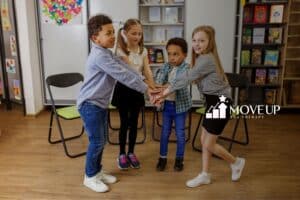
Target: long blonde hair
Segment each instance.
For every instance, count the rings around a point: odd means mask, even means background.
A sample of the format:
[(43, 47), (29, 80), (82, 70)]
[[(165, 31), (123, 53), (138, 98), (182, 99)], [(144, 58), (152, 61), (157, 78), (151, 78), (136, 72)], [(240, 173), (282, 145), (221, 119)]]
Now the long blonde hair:
[[(142, 28), (141, 22), (137, 19), (128, 19), (124, 24), (123, 28), (120, 28), (118, 32), (117, 41), (117, 48), (120, 48), (127, 56), (130, 53), (127, 48), (127, 40), (126, 42), (124, 36), (122, 36), (122, 32), (123, 30), (127, 32), (130, 30), (131, 26), (136, 25), (140, 25)], [(141, 39), (139, 43), (139, 53), (142, 54), (143, 52), (144, 47), (143, 36), (143, 32), (142, 35)]]
[[(225, 82), (228, 83), (228, 80), (226, 76), (223, 68), (218, 54), (217, 47), (215, 39), (215, 31), (213, 27), (206, 25), (202, 26), (199, 26), (195, 28), (192, 34), (192, 36), (193, 38), (195, 34), (202, 31), (203, 32), (207, 35), (208, 39), (208, 45), (206, 49), (204, 50), (203, 54), (207, 54), (211, 53), (212, 54), (215, 61), (216, 66), (216, 70), (218, 74), (222, 77)], [(195, 52), (192, 48), (192, 65), (193, 67), (195, 65), (195, 61), (199, 55), (195, 53)]]

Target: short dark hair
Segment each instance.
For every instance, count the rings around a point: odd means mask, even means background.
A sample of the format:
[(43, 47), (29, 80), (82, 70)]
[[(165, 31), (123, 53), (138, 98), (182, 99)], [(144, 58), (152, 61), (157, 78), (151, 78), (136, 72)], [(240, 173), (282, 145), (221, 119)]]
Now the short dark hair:
[(186, 39), (180, 38), (174, 37), (176, 38), (170, 38), (172, 39), (168, 40), (166, 47), (167, 50), (168, 46), (172, 45), (176, 45), (180, 47), (181, 47), (181, 49), (183, 53), (187, 53), (188, 51), (188, 46), (186, 41), (184, 40)]
[(105, 15), (101, 14), (94, 16), (89, 19), (88, 24), (88, 35), (90, 39), (93, 35), (95, 35), (100, 31), (102, 30), (102, 26), (108, 24), (112, 24), (112, 19), (109, 17)]

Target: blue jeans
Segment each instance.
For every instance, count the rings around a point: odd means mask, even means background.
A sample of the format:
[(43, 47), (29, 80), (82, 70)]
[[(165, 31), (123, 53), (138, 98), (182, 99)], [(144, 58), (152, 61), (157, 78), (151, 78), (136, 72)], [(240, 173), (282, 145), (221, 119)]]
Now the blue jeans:
[(103, 168), (101, 163), (103, 150), (106, 143), (107, 135), (107, 110), (99, 107), (93, 104), (88, 102), (84, 102), (80, 107), (79, 112), (84, 123), (85, 130), (87, 134), (89, 139), (89, 143), (87, 151), (86, 158), (85, 172), (88, 177), (94, 176)]
[(172, 129), (172, 124), (174, 120), (175, 123), (175, 129), (177, 141), (176, 159), (177, 158), (183, 158), (184, 156), (185, 144), (185, 124), (186, 116), (187, 112), (176, 113), (176, 111), (175, 102), (169, 101), (165, 101), (164, 105), (163, 116), (163, 120), (161, 136), (160, 143), (160, 156), (165, 157), (167, 156), (168, 150), (168, 142), (170, 134)]

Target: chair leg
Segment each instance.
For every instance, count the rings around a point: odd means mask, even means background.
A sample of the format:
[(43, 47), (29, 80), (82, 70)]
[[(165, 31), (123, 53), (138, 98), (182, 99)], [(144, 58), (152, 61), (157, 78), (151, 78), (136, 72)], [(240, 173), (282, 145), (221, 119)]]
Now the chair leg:
[(239, 124), (240, 118), (238, 118), (235, 124), (235, 125), (231, 138), (229, 138), (221, 136), (219, 138), (226, 141), (229, 141), (230, 143), (228, 150), (230, 152), (231, 152), (233, 143), (239, 144), (242, 145), (248, 145), (249, 143), (249, 138), (248, 129), (247, 125), (246, 118), (243, 118), (244, 123), (245, 139), (244, 141), (235, 140), (235, 138), (237, 130)]
[[(67, 147), (66, 142), (67, 141), (78, 138), (82, 136), (84, 132), (84, 127), (82, 127), (81, 133), (78, 135), (77, 135), (70, 137), (65, 138), (63, 132), (58, 116), (52, 110), (51, 113), (50, 124), (48, 138), (49, 143), (54, 144), (58, 143), (62, 143), (64, 148), (65, 153), (68, 157), (73, 158), (74, 158), (85, 155), (87, 153), (85, 152), (84, 152), (76, 154), (70, 154)], [(58, 127), (61, 139), (59, 140), (52, 141), (51, 139), (52, 131), (53, 115), (55, 115), (56, 120)]]
[[(143, 107), (142, 109), (142, 121), (141, 126), (136, 129), (140, 130), (138, 129), (143, 129), (143, 137), (141, 141), (137, 141), (136, 144), (143, 144), (145, 142), (146, 138), (146, 128), (145, 115), (145, 111)], [(119, 131), (120, 129), (121, 128), (116, 128), (111, 126), (110, 116), (110, 112), (108, 112), (108, 130), (110, 129), (115, 131)], [(114, 142), (110, 139), (109, 132), (108, 132), (107, 136), (107, 140), (109, 144), (114, 145), (119, 145), (119, 142)]]
[[(159, 121), (159, 114), (156, 110), (156, 109), (155, 107), (153, 111), (153, 115), (152, 132), (152, 139), (155, 141), (159, 142), (160, 140), (160, 139), (155, 137), (155, 124), (159, 127), (160, 127), (161, 129), (162, 125)], [(191, 130), (191, 112), (189, 112), (188, 126), (184, 126), (186, 127), (184, 128), (188, 130), (188, 135), (186, 139), (185, 138), (185, 142), (188, 142), (190, 140)], [(169, 142), (175, 143), (178, 141), (176, 140), (169, 139)], [(172, 130), (173, 129), (176, 127), (172, 126)]]
[(200, 115), (199, 121), (198, 121), (196, 129), (194, 135), (192, 142), (192, 148), (197, 151), (202, 152), (202, 149), (201, 148), (197, 148), (195, 144), (196, 139), (199, 132), (200, 124), (201, 124), (203, 115)]

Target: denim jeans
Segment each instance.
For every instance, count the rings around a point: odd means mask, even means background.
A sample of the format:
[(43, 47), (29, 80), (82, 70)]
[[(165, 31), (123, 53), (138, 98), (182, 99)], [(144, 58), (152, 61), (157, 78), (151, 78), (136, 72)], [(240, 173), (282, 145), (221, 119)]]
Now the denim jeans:
[(99, 107), (93, 104), (88, 102), (84, 102), (80, 107), (79, 112), (84, 123), (85, 130), (88, 136), (89, 142), (86, 157), (85, 173), (89, 177), (95, 176), (103, 168), (101, 163), (103, 150), (106, 143), (107, 135), (107, 110)]
[(170, 134), (172, 129), (172, 124), (174, 120), (175, 123), (175, 129), (177, 141), (177, 145), (176, 156), (178, 158), (183, 158), (184, 156), (185, 144), (185, 124), (186, 116), (187, 112), (176, 113), (176, 111), (175, 102), (169, 101), (165, 101), (164, 105), (163, 116), (163, 120), (161, 136), (160, 145), (160, 156), (165, 157), (167, 156), (168, 150), (168, 142)]

